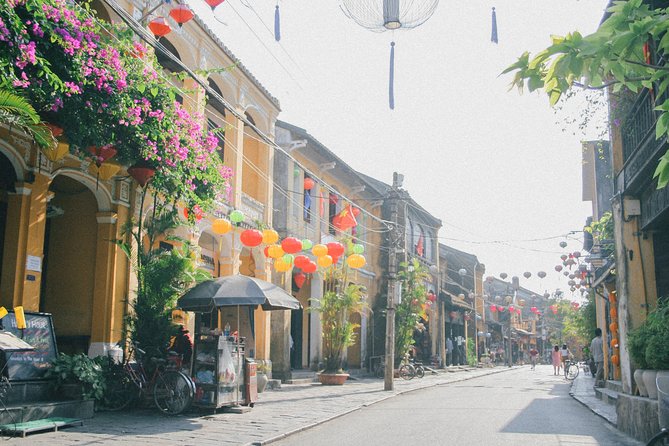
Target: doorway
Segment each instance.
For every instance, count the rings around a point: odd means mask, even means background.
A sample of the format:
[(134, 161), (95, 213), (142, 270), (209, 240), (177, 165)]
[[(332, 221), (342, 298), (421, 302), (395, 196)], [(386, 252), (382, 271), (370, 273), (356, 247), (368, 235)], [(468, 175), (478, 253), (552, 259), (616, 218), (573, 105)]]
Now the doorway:
[(290, 337), (291, 335), (290, 350), (290, 361), (291, 369), (303, 369), (303, 363), (302, 361), (303, 357), (302, 350), (303, 352), (303, 316), (304, 310), (302, 308), (291, 311), (291, 330)]

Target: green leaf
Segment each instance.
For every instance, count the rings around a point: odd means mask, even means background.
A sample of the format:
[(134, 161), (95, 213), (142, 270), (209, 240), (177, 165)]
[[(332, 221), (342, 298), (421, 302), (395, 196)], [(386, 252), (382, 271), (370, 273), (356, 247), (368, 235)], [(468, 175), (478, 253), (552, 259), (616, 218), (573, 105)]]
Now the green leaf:
[(152, 87), (154, 88), (151, 88), (150, 92), (153, 97), (156, 97), (158, 95), (159, 91), (160, 90), (156, 87)]
[(143, 94), (144, 93), (146, 89), (146, 85), (144, 84), (140, 84), (136, 87), (139, 92)]
[(661, 137), (667, 133), (667, 127), (669, 123), (669, 113), (665, 112), (658, 118), (656, 125), (656, 139), (660, 139)]

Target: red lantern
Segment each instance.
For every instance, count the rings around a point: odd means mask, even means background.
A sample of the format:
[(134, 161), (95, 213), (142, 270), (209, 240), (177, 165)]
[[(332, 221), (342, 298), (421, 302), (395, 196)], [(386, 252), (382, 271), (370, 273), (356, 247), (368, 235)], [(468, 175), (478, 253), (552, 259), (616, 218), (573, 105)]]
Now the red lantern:
[(499, 312), (503, 312), (505, 309), (505, 307), (501, 306), (497, 306), (497, 308)]
[(180, 28), (184, 23), (190, 21), (194, 17), (193, 13), (187, 5), (179, 4), (170, 10), (169, 15), (177, 22)]
[(510, 306), (509, 307), (509, 311), (512, 312), (513, 312), (515, 307), (512, 305)]
[(103, 163), (116, 155), (117, 151), (114, 147), (110, 145), (100, 147), (94, 146), (89, 146), (88, 150), (91, 154), (95, 163), (98, 167)]
[(299, 239), (292, 237), (287, 237), (281, 242), (281, 246), (285, 253), (289, 254), (293, 254), (298, 252), (302, 250), (302, 243)]
[(304, 273), (300, 272), (299, 272), (295, 274), (294, 274), (293, 278), (298, 289), (302, 287), (306, 279), (306, 275)]
[(519, 316), (522, 312), (522, 310), (518, 308), (517, 310), (516, 308), (516, 312)]
[(270, 257), (269, 256), (269, 251), (268, 253), (269, 247), (270, 246), (266, 246), (263, 251), (266, 258)]
[(430, 291), (427, 296), (427, 299), (431, 302), (435, 302), (436, 300), (436, 295), (431, 291)]
[(254, 247), (260, 245), (262, 242), (262, 233), (258, 230), (252, 229), (248, 229), (243, 231), (240, 235), (240, 240), (243, 245), (249, 247)]
[(313, 179), (309, 177), (305, 177), (303, 186), (304, 190), (311, 190), (315, 185), (315, 183)]
[(300, 269), (304, 269), (304, 266), (308, 264), (310, 260), (307, 256), (303, 255), (296, 255), (294, 259), (294, 265)]
[(127, 169), (128, 174), (143, 188), (148, 182), (155, 174), (155, 169), (148, 167), (136, 166), (132, 166)]
[(530, 310), (532, 313), (536, 313), (537, 309), (537, 307), (531, 307)]
[(46, 123), (45, 126), (51, 131), (52, 135), (56, 138), (62, 135), (64, 131), (63, 128), (51, 123)]
[(497, 306), (495, 305), (491, 305), (490, 307), (490, 311), (494, 313), (495, 312), (497, 312)]
[(158, 39), (170, 33), (172, 30), (170, 26), (167, 22), (164, 17), (158, 17), (152, 20), (151, 20), (148, 26), (150, 30), (154, 35), (156, 39)]
[(318, 267), (318, 266), (315, 262), (311, 261), (308, 262), (308, 263), (304, 265), (305, 266), (301, 268), (305, 274), (306, 273), (311, 274), (316, 272)]
[(361, 212), (360, 208), (356, 207), (352, 207), (351, 210), (352, 213), (354, 217), (357, 217)]
[(333, 258), (337, 257), (337, 258), (344, 254), (345, 249), (343, 245), (341, 243), (337, 242), (331, 242), (326, 245), (328, 249), (328, 255), (332, 256)]
[(205, 0), (206, 3), (211, 7), (212, 11), (219, 5), (225, 1), (223, 0)]

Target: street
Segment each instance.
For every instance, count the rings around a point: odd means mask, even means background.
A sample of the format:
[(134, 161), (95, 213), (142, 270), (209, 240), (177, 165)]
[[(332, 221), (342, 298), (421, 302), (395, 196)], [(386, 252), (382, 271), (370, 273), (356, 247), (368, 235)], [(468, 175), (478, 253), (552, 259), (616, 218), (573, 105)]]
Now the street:
[(403, 394), (349, 414), (317, 427), (287, 438), (275, 444), (282, 445), (342, 445), (412, 444), (507, 445), (638, 445), (639, 443), (624, 436), (613, 427), (569, 396), (570, 384), (561, 376), (554, 376), (550, 365), (539, 365), (534, 372), (527, 366), (507, 372)]

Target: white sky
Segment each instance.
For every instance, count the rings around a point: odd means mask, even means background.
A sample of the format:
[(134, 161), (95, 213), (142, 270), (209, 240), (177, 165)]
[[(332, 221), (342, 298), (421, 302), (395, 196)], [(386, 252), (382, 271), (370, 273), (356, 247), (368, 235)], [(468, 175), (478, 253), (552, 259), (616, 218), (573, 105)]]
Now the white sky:
[[(391, 33), (374, 33), (361, 28), (341, 12), (338, 0), (280, 0), (282, 41), (278, 44), (253, 11), (241, 3), (251, 5), (273, 31), (275, 0), (228, 0), (216, 9), (216, 17), (228, 25), (224, 27), (207, 18), (212, 14), (202, 0), (189, 0), (193, 9), (214, 28), (226, 45), (281, 103), (280, 119), (303, 128), (356, 169), (389, 184), (394, 170), (405, 175), (404, 185), (414, 199), (443, 222), (440, 242), (476, 255), (486, 266), (486, 276), (504, 272), (521, 277), (521, 286), (537, 291), (567, 289), (567, 278), (553, 270), (562, 253), (581, 249), (582, 235), (529, 242), (517, 241), (562, 236), (582, 228), (591, 206), (581, 201), (581, 135), (564, 131), (544, 94), (507, 91), (511, 76), (498, 74), (526, 50), (536, 53), (550, 43), (549, 37), (576, 30), (586, 34), (596, 30), (608, 0), (442, 0), (432, 18), (419, 28), (395, 32), (395, 111), (388, 108), (388, 66)], [(499, 44), (490, 43), (492, 6), (497, 12)], [(240, 14), (269, 50), (258, 40), (232, 8)], [(535, 274), (542, 269), (549, 274), (542, 282)], [(565, 251), (558, 246), (561, 240), (570, 242)], [(521, 276), (526, 270), (533, 274), (529, 281)]]

